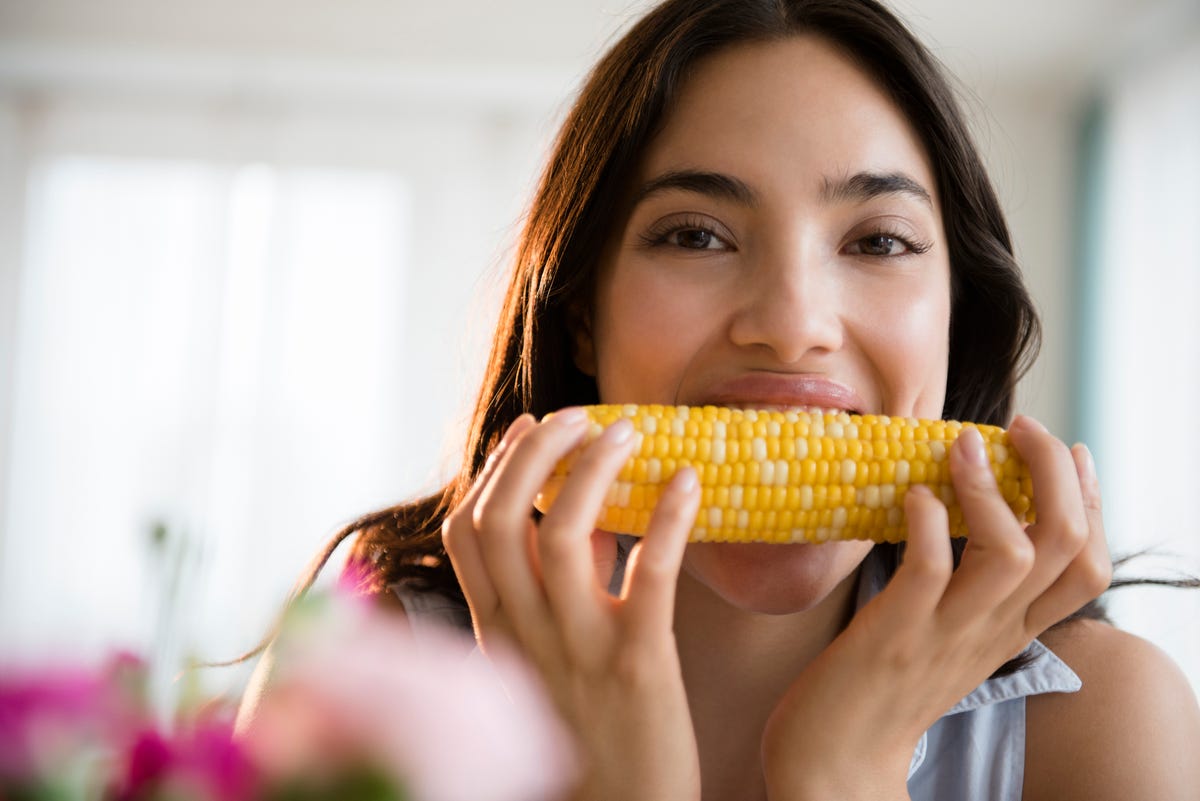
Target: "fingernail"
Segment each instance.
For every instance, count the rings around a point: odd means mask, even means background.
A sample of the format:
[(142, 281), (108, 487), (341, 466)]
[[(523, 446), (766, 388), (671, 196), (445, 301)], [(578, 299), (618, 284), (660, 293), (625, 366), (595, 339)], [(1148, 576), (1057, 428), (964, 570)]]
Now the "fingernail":
[(1087, 478), (1092, 481), (1096, 481), (1096, 468), (1092, 452), (1085, 443), (1078, 443), (1078, 447), (1082, 448), (1084, 464), (1084, 470)]
[(602, 435), (602, 437), (608, 445), (618, 445), (623, 444), (629, 440), (633, 433), (633, 425), (627, 418), (621, 418), (606, 428)]
[(691, 468), (684, 468), (679, 471), (677, 481), (677, 488), (681, 493), (690, 494), (696, 489), (698, 481), (695, 470)]
[(551, 414), (553, 419), (565, 427), (573, 427), (581, 424), (587, 421), (588, 417), (586, 409), (579, 407), (570, 407)]
[(1031, 417), (1023, 415), (1019, 415), (1014, 423), (1014, 424), (1029, 428), (1030, 429), (1044, 433), (1048, 431), (1046, 427), (1037, 420)]
[(520, 415), (509, 424), (496, 448), (498, 450), (506, 445), (513, 435), (513, 432), (521, 426), (522, 422), (526, 415)]
[(965, 427), (959, 436), (963, 455), (973, 464), (977, 466), (987, 466), (988, 460), (982, 436), (976, 427)]

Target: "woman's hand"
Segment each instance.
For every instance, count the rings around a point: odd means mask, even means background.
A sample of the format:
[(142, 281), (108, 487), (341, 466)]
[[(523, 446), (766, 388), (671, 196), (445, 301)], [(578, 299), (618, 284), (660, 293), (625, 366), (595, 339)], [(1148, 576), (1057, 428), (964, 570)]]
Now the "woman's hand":
[(608, 575), (597, 575), (596, 562), (611, 565), (612, 535), (600, 535), (606, 542), (593, 543), (593, 531), (605, 494), (630, 452), (632, 429), (627, 422), (614, 424), (581, 453), (550, 510), (538, 524), (531, 519), (533, 501), (560, 459), (579, 444), (587, 425), (581, 410), (565, 410), (540, 423), (525, 415), (513, 423), (466, 498), (444, 523), (443, 540), (471, 610), (477, 639), (484, 651), (500, 640), (516, 646), (536, 665), (559, 709), (575, 731), (582, 751), (584, 776), (578, 797), (603, 801), (632, 798), (660, 801), (699, 799), (698, 756), (672, 629), (675, 586), (683, 553), (699, 499), (693, 470), (680, 471), (662, 494), (646, 535), (631, 554), (620, 598), (607, 593)]
[(772, 714), (763, 739), (764, 767), (771, 799), (905, 799), (907, 770), (919, 737), (945, 712), (1046, 629), (1106, 590), (1112, 570), (1104, 536), (1099, 488), (1091, 458), (1083, 445), (1070, 450), (1032, 419), (1020, 417), (1009, 430), (1012, 443), (1031, 468), (1037, 514), (1037, 524), (1022, 527), (1002, 499), (986, 461), (979, 432), (965, 429), (951, 450), (950, 470), (970, 535), (959, 569), (953, 571), (946, 507), (927, 490), (914, 488), (905, 497), (909, 536), (902, 564), (886, 588), (857, 613), (846, 630), (799, 676)]

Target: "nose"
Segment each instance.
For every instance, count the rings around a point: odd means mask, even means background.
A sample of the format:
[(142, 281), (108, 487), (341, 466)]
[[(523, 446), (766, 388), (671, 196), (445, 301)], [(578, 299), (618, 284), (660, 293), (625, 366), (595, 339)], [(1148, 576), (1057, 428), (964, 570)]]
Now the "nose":
[(730, 325), (729, 336), (734, 344), (744, 347), (766, 348), (783, 364), (795, 364), (807, 357), (834, 352), (842, 347), (845, 330), (842, 315), (842, 289), (832, 265), (825, 264), (818, 254), (793, 249), (788, 253), (765, 257), (751, 265), (743, 283), (744, 294)]

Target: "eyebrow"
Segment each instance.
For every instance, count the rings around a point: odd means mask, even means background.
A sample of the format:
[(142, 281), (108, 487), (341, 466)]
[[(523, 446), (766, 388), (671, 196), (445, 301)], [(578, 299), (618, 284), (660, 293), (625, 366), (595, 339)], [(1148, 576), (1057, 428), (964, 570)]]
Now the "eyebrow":
[[(693, 192), (722, 200), (729, 200), (744, 206), (758, 206), (758, 193), (745, 181), (723, 173), (703, 170), (671, 170), (645, 182), (633, 197), (633, 206), (637, 205), (650, 196), (669, 191)], [(827, 203), (863, 202), (888, 195), (907, 195), (933, 209), (933, 198), (919, 181), (901, 172), (884, 173), (863, 171), (835, 180), (824, 178), (821, 189), (821, 198)]]
[(890, 195), (906, 195), (918, 200), (932, 209), (933, 204), (931, 195), (919, 182), (904, 173), (897, 172), (887, 173), (859, 172), (835, 181), (825, 178), (821, 196), (827, 203), (852, 202), (863, 202), (878, 197)]
[(674, 170), (661, 174), (642, 185), (633, 198), (634, 207), (651, 195), (673, 190), (691, 192), (719, 199), (729, 200), (747, 206), (754, 206), (758, 204), (758, 195), (749, 185), (739, 179), (722, 173), (696, 170)]

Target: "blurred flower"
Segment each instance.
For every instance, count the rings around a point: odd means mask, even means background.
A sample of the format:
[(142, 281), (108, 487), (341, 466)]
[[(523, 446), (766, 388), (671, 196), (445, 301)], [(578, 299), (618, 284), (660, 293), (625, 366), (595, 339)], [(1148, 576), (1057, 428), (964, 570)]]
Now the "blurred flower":
[(302, 619), (293, 621), (279, 641), (279, 669), (262, 705), (246, 732), (246, 743), (255, 762), (270, 776), (293, 775), (300, 766), (328, 766), (366, 759), (418, 801), (449, 801), (483, 799), (490, 801), (531, 801), (561, 797), (573, 772), (571, 740), (527, 666), (511, 654), (491, 654), (485, 658), (469, 637), (428, 625), (416, 629), (393, 615), (339, 595), (314, 613), (300, 609)]
[(120, 653), (102, 670), (67, 668), (0, 672), (0, 799), (116, 801), (533, 801), (561, 797), (573, 773), (571, 741), (531, 673), (515, 656), (479, 653), (470, 639), (423, 625), (417, 635), (408, 624), (352, 596), (353, 581), (334, 595), (305, 599), (288, 618), (275, 650), (277, 670), (255, 717), (238, 737), (226, 715), (185, 714), (169, 732), (156, 725), (146, 700), (147, 666), (135, 657)]

